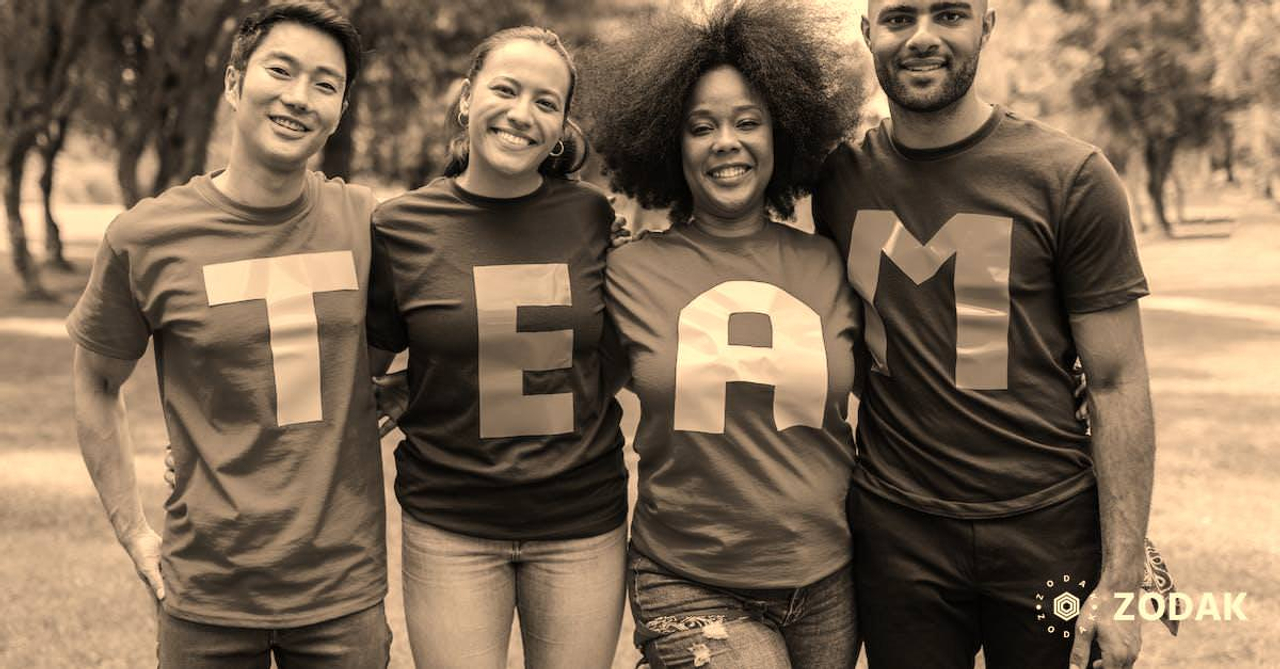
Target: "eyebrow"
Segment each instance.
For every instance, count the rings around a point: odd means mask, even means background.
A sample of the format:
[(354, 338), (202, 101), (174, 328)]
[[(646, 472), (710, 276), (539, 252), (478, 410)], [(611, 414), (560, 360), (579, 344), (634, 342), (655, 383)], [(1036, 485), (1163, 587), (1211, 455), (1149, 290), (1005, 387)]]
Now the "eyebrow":
[[(292, 65), (296, 66), (301, 65), (299, 61), (288, 53), (282, 51), (274, 50), (268, 52), (264, 55), (264, 59), (276, 59), (285, 61)], [(317, 65), (314, 69), (323, 74), (333, 77), (338, 80), (345, 82), (345, 76), (340, 72), (333, 68), (323, 65)]]
[[(933, 13), (949, 10), (960, 9), (972, 11), (972, 6), (969, 2), (954, 1), (932, 3), (928, 8), (928, 12)], [(883, 14), (891, 12), (914, 12), (916, 7), (904, 4), (893, 4), (881, 8), (879, 14)]]
[[(763, 114), (765, 109), (760, 105), (756, 104), (748, 104), (734, 107), (732, 111), (736, 114), (748, 111), (756, 111)], [(686, 116), (691, 117), (702, 115), (703, 116), (711, 116), (713, 115), (706, 107), (697, 107), (689, 111)]]

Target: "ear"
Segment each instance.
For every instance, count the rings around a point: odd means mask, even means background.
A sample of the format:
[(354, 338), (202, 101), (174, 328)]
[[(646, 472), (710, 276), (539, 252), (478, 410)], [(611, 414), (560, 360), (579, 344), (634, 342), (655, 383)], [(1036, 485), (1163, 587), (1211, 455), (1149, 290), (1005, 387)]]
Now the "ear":
[(868, 18), (865, 14), (861, 19), (861, 30), (864, 41), (869, 49), (871, 44), (870, 32), (871, 30), (871, 25)]
[(224, 74), (224, 91), (223, 96), (233, 110), (237, 109), (238, 100), (240, 96), (241, 85), (242, 81), (242, 73), (231, 65), (227, 65)]
[(993, 8), (987, 11), (983, 17), (983, 30), (979, 48), (984, 47), (990, 38), (996, 24), (996, 10)]
[(464, 79), (461, 86), (459, 101), (459, 111), (465, 115), (469, 115), (469, 108), (471, 93), (471, 83), (469, 79)]

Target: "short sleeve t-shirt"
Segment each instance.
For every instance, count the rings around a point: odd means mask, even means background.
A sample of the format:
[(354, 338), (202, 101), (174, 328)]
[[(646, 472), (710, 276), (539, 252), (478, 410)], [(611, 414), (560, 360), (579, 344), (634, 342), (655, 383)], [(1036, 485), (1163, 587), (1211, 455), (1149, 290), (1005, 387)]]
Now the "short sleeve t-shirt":
[(1148, 293), (1138, 258), (1123, 187), (1113, 168), (1096, 148), (998, 106), (982, 129), (966, 140), (941, 150), (915, 151), (894, 145), (887, 122), (871, 130), (859, 146), (842, 146), (829, 157), (813, 203), (816, 228), (834, 239), (847, 260), (848, 278), (865, 304), (865, 341), (873, 361), (858, 413), (859, 483), (876, 494), (922, 511), (963, 518), (1000, 517), (1033, 510), (1074, 495), (1094, 484), (1088, 434), (1073, 412), (1071, 367), (1077, 356), (1068, 315), (1117, 307)]
[(473, 195), (445, 177), (382, 204), (374, 215), (374, 251), (368, 319), (370, 343), (395, 353), (408, 347), (409, 406), (398, 423), (406, 437), (396, 450), (396, 494), (405, 512), (416, 520), (469, 536), (508, 540), (580, 538), (610, 532), (626, 520), (626, 473), (622, 458), (621, 410), (608, 383), (606, 345), (610, 340), (604, 309), (603, 286), (612, 210), (603, 193), (579, 182), (549, 176), (535, 192), (518, 198), (496, 199)]
[(854, 377), (853, 348), (861, 326), (855, 298), (843, 278), (843, 263), (830, 241), (772, 222), (752, 235), (735, 238), (715, 237), (687, 224), (621, 247), (610, 255), (607, 273), (608, 304), (632, 367), (632, 388), (640, 399), (642, 411), (634, 446), (639, 456), (639, 492), (631, 532), (635, 548), (678, 574), (711, 585), (739, 588), (792, 588), (810, 584), (845, 566), (851, 558), (851, 542), (844, 504), (850, 486), (854, 457), (851, 429), (845, 419)]
[(153, 342), (162, 405), (175, 462), (176, 486), (166, 503), (161, 568), (166, 587), (165, 610), (177, 617), (209, 624), (244, 627), (293, 627), (331, 619), (375, 605), (387, 592), (383, 477), (364, 333), (370, 218), (375, 201), (370, 190), (308, 173), (302, 197), (287, 206), (266, 209), (245, 207), (225, 197), (204, 174), (116, 217), (105, 233), (87, 287), (66, 323), (77, 344), (106, 357), (137, 360)]

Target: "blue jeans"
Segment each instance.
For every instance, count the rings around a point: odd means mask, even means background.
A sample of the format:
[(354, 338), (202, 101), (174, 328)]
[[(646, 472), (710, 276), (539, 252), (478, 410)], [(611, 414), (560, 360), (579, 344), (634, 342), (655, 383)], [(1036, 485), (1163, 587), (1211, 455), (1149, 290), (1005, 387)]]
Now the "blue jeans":
[(636, 630), (635, 640), (650, 668), (693, 667), (760, 669), (852, 669), (856, 664), (859, 647), (851, 569), (844, 568), (812, 584), (794, 589), (747, 590), (710, 586), (678, 576), (632, 548), (629, 557), (628, 589)]
[(272, 666), (272, 654), (279, 669), (315, 668), (336, 669), (368, 669), (389, 666), (391, 631), (387, 624), (383, 602), (373, 607), (331, 620), (295, 628), (279, 629), (256, 629), (203, 624), (174, 617), (158, 606), (158, 664), (161, 669), (266, 669)]
[(403, 583), (408, 635), (416, 666), (425, 669), (505, 669), (513, 615), (518, 610), (526, 667), (533, 669), (607, 669), (612, 663), (620, 630), (623, 603), (626, 544), (626, 526), (598, 536), (579, 539), (514, 541), (485, 539), (453, 533), (403, 515)]

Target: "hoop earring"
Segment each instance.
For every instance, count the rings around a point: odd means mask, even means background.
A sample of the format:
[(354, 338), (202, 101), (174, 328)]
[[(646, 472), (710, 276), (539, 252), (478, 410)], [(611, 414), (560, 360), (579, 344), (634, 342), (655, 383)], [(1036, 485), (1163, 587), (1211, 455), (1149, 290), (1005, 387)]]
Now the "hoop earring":
[(460, 109), (457, 116), (457, 121), (459, 125), (463, 128), (467, 128), (468, 119), (467, 115), (464, 111)]
[[(548, 155), (552, 157), (557, 157), (564, 154), (565, 150), (565, 146), (562, 140), (558, 140), (556, 146)], [(557, 151), (556, 149), (560, 149)]]

